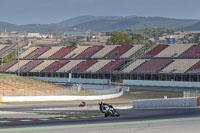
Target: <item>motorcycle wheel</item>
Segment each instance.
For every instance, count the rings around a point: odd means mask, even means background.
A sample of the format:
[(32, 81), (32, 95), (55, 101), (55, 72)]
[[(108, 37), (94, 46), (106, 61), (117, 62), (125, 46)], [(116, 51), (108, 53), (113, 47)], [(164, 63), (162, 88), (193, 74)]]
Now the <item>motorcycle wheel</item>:
[(119, 117), (120, 115), (117, 111), (115, 114), (116, 117)]
[(108, 116), (105, 112), (104, 116), (107, 117)]

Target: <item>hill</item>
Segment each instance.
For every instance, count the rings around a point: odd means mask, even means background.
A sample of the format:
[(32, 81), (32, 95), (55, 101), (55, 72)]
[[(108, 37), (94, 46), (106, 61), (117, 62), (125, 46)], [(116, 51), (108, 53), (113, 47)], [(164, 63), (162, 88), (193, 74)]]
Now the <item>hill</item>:
[(178, 28), (178, 30), (191, 31), (199, 31), (200, 29), (200, 22), (196, 23), (192, 25), (185, 27)]
[(0, 95), (7, 96), (14, 96), (12, 95), (19, 96), (24, 95), (29, 96), (33, 96), (38, 95), (36, 96), (55, 95), (69, 95), (70, 93), (70, 88), (68, 87), (59, 86), (49, 83), (33, 79), (27, 77), (23, 77), (10, 74), (0, 74)]
[(133, 29), (152, 28), (178, 28), (192, 25), (199, 22), (198, 20), (194, 20), (178, 19), (167, 18), (157, 17), (147, 17), (149, 18), (143, 17), (137, 17), (133, 18), (129, 18), (121, 19), (110, 20), (102, 19), (90, 21), (88, 22), (73, 26), (75, 28), (79, 30), (80, 31), (85, 31), (89, 30), (98, 32), (101, 31), (111, 31), (116, 30)]
[[(92, 16), (86, 15), (84, 16), (80, 16), (69, 19), (67, 19), (56, 24), (57, 25), (59, 25), (72, 26), (77, 25), (83, 23), (84, 23), (95, 20), (102, 19), (106, 19), (110, 20), (115, 19), (120, 19), (124, 17), (116, 16)], [(134, 17), (133, 15), (132, 17)]]
[(117, 16), (80, 16), (70, 19), (68, 19), (58, 23), (48, 24), (38, 24), (18, 25), (12, 24), (5, 22), (0, 22), (0, 32), (4, 32), (5, 29), (10, 32), (11, 31), (16, 31), (37, 32), (45, 33), (50, 32), (85, 32), (87, 31), (102, 32), (120, 30), (130, 29), (151, 28), (164, 28), (185, 29), (190, 29), (190, 27), (192, 27), (191, 29), (200, 30), (200, 27), (198, 27), (200, 20), (186, 19), (178, 19), (159, 17), (143, 17), (129, 16), (125, 17)]

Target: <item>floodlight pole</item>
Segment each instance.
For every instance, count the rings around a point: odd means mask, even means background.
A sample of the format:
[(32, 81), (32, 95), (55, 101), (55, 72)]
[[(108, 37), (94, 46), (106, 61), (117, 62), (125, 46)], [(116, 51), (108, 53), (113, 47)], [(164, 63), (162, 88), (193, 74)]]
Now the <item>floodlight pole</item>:
[(20, 75), (19, 64), (20, 66), (19, 61), (19, 48), (18, 37), (16, 38), (17, 42), (17, 52), (18, 64), (18, 77)]
[(1, 64), (2, 68), (3, 66), (3, 60), (4, 60), (2, 55)]

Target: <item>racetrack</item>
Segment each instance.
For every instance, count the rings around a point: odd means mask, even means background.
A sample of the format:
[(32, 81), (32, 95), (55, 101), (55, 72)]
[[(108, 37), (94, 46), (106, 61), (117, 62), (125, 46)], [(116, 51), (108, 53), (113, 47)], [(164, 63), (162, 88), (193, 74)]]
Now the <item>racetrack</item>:
[[(200, 124), (200, 108), (178, 108), (176, 109), (148, 109), (132, 110), (134, 109), (119, 110), (120, 116), (119, 118), (115, 117), (115, 118), (110, 117), (106, 118), (102, 117), (90, 118), (66, 119), (45, 121), (32, 121), (0, 123), (0, 132), (10, 132), (17, 133), (21, 132), (40, 133), (49, 132), (47, 133), (69, 132), (82, 132), (86, 133), (91, 132), (97, 133), (101, 132), (114, 132), (118, 133), (125, 132), (148, 132), (152, 133), (157, 132), (173, 132), (182, 131), (182, 133), (191, 130), (190, 132), (194, 130), (199, 130), (200, 128), (198, 125)], [(30, 111), (34, 109), (38, 109), (47, 108), (45, 109), (58, 108), (51, 112), (71, 112), (73, 111), (60, 108), (67, 107), (76, 107), (78, 104), (59, 104), (55, 105), (36, 105), (10, 106), (0, 107), (0, 111), (1, 110)], [(76, 110), (72, 112), (81, 112), (99, 113), (99, 110)], [(96, 104), (90, 104), (86, 106), (90, 108)], [(114, 106), (118, 105), (117, 102)]]

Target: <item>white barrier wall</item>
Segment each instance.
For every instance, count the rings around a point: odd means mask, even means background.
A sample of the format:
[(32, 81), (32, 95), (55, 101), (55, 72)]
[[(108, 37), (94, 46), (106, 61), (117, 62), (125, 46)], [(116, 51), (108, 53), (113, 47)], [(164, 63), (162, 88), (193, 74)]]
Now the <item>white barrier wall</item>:
[(119, 97), (123, 95), (123, 90), (119, 92), (120, 93), (105, 95), (89, 96), (4, 96), (0, 97), (0, 102), (20, 102), (37, 101), (64, 101), (81, 100), (99, 100), (115, 98)]
[(163, 99), (159, 99), (143, 100), (137, 100), (133, 101), (133, 107), (134, 109), (141, 108), (159, 108), (174, 107), (195, 107), (199, 104), (197, 104), (197, 99), (196, 97), (194, 98), (175, 98)]

